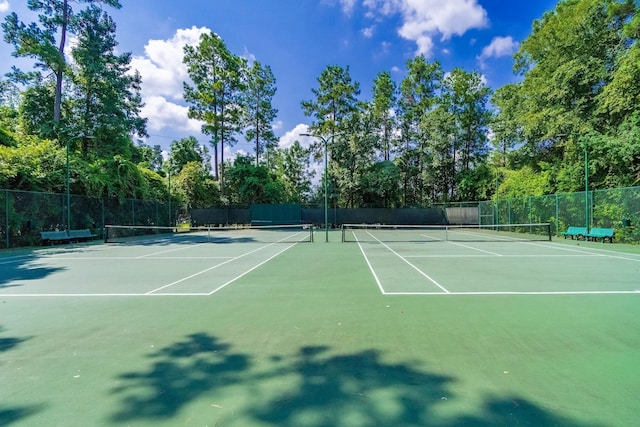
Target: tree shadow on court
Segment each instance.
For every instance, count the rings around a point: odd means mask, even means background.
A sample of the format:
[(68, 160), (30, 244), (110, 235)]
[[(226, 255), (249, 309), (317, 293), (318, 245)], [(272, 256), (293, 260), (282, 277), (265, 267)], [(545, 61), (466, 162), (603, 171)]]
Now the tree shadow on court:
[(63, 270), (63, 268), (55, 267), (48, 267), (38, 266), (35, 262), (36, 258), (32, 257), (24, 257), (9, 261), (4, 261), (0, 263), (0, 289), (22, 286), (19, 282), (24, 281), (43, 279), (49, 275), (57, 272)]
[(260, 404), (251, 409), (252, 417), (266, 423), (283, 427), (304, 425), (308, 427), (338, 426), (449, 426), (454, 425), (480, 427), (503, 425), (591, 427), (596, 426), (583, 424), (552, 414), (521, 397), (487, 398), (483, 406), (474, 410), (473, 414), (455, 413), (449, 416), (441, 415), (448, 412), (447, 405), (455, 405), (465, 398), (450, 391), (457, 378), (417, 369), (410, 363), (385, 363), (380, 352), (372, 350), (338, 356), (328, 347), (304, 347), (288, 367), (273, 373), (277, 376), (292, 376), (292, 383), (298, 384), (296, 389)]
[(123, 407), (111, 418), (117, 422), (131, 421), (137, 419), (165, 419), (174, 416), (181, 408), (192, 400), (211, 390), (220, 389), (238, 382), (237, 374), (249, 368), (250, 359), (248, 355), (232, 352), (231, 346), (205, 333), (196, 333), (188, 336), (182, 341), (160, 350), (148, 356), (153, 361), (149, 369), (143, 372), (131, 372), (123, 374), (118, 377), (122, 385), (114, 389), (114, 393), (122, 396)]
[(0, 406), (0, 426), (18, 425), (25, 419), (29, 417), (42, 410), (42, 408), (36, 406), (28, 407), (8, 408), (4, 408)]
[[(8, 426), (12, 424), (18, 425), (19, 422), (40, 411), (42, 408), (38, 406), (22, 407), (7, 407), (0, 404), (0, 426)], [(31, 338), (4, 337), (0, 336), (0, 353), (9, 351)], [(0, 334), (4, 333), (5, 329), (0, 326)], [(4, 384), (5, 387), (9, 385)]]
[(1, 336), (6, 330), (0, 325), (0, 353), (8, 351), (13, 349), (22, 343), (30, 339), (31, 338), (27, 338), (5, 337)]
[[(187, 337), (182, 341), (149, 355), (153, 362), (147, 371), (126, 373), (118, 377), (122, 385), (112, 391), (121, 397), (122, 405), (111, 421), (133, 423), (137, 420), (167, 421), (179, 415), (180, 410), (191, 401), (210, 394), (227, 395), (238, 392), (232, 386), (252, 387), (252, 403), (231, 413), (221, 414), (215, 425), (233, 425), (239, 417), (252, 423), (282, 427), (399, 426), (460, 426), (483, 427), (498, 425), (596, 427), (596, 424), (585, 424), (554, 414), (519, 396), (486, 397), (482, 404), (474, 406), (471, 414), (459, 409), (466, 396), (456, 395), (452, 390), (458, 378), (418, 368), (413, 362), (395, 363), (385, 362), (382, 353), (373, 349), (349, 354), (340, 354), (330, 347), (302, 347), (296, 355), (270, 357), (271, 369), (253, 371), (255, 364), (250, 355), (234, 352), (231, 345), (205, 333), (199, 333)], [(281, 387), (277, 393), (272, 388), (275, 381)]]

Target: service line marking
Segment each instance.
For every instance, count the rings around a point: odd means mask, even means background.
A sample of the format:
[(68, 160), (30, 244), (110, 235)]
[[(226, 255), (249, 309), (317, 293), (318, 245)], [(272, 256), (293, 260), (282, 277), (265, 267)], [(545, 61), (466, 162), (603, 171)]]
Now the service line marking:
[(368, 234), (382, 245), (391, 252), (411, 267), (421, 275), (427, 279), (434, 284), (444, 292), (447, 293), (451, 293), (435, 280), (428, 275), (406, 259), (406, 258), (401, 255), (379, 239), (369, 232), (367, 232)]

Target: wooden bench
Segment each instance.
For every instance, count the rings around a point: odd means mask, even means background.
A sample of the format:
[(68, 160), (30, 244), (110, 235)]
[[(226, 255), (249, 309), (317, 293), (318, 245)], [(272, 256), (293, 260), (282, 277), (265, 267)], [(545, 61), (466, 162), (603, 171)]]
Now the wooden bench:
[(40, 231), (42, 245), (49, 244), (68, 242), (70, 241), (70, 237), (66, 231)]
[(95, 239), (98, 235), (91, 233), (92, 232), (88, 229), (80, 229), (78, 230), (70, 230), (69, 232), (69, 236), (70, 240), (78, 242), (87, 241)]
[(587, 233), (587, 228), (585, 227), (579, 227), (569, 226), (566, 232), (561, 232), (565, 239), (566, 239), (568, 235), (573, 241), (574, 237), (577, 239), (583, 238)]
[(597, 240), (601, 239), (603, 243), (607, 241), (613, 243), (614, 234), (616, 229), (610, 228), (592, 228), (589, 233), (585, 234), (585, 238), (592, 240)]

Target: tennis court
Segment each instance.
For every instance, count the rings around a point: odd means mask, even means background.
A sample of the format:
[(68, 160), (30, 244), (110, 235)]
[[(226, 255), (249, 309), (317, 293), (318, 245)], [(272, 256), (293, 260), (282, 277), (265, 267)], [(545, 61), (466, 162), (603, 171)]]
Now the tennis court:
[(640, 389), (640, 248), (616, 244), (514, 237), (506, 232), (478, 235), (477, 230), (394, 230), (381, 227), (330, 232), (330, 244), (317, 237), (325, 231), (302, 228), (287, 230), (211, 230), (140, 237), (119, 232), (113, 243), (72, 244), (0, 253), (0, 425), (119, 426), (394, 426), (503, 425), (628, 426), (640, 419), (636, 402)]

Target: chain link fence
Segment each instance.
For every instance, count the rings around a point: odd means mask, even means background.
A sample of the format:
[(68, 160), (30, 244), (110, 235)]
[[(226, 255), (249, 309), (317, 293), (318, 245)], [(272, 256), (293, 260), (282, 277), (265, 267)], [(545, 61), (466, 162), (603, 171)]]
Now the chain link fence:
[(480, 224), (486, 225), (499, 224), (537, 223), (547, 222), (552, 224), (552, 234), (557, 235), (571, 226), (614, 228), (616, 241), (624, 243), (640, 243), (640, 187), (621, 188), (572, 193), (562, 193), (550, 195), (478, 202)]
[(141, 200), (110, 198), (95, 198), (77, 195), (70, 195), (67, 202), (67, 194), (44, 193), (9, 190), (0, 190), (0, 247), (10, 248), (37, 245), (41, 243), (40, 232), (45, 231), (73, 229), (88, 229), (102, 238), (105, 224), (170, 226), (176, 224), (176, 206), (164, 201)]
[[(9, 190), (0, 190), (0, 247), (10, 248), (40, 244), (40, 231), (75, 229), (88, 229), (102, 238), (105, 224), (129, 225), (172, 226), (176, 224), (177, 206), (165, 201), (106, 198), (94, 198), (78, 195), (70, 195), (68, 204), (66, 194), (43, 193)], [(478, 206), (478, 223), (484, 225), (505, 224), (552, 223), (552, 234), (558, 235), (570, 226), (581, 226), (615, 228), (616, 242), (640, 243), (640, 187), (621, 188), (549, 195), (457, 204), (452, 206), (460, 208)], [(218, 208), (214, 220), (204, 217), (202, 223), (229, 223), (231, 219), (245, 223), (249, 221), (249, 206)], [(341, 209), (330, 208), (329, 221), (333, 224), (344, 222), (357, 222), (363, 219), (353, 217), (353, 212)], [(320, 223), (324, 221), (324, 209), (302, 207), (306, 222)], [(441, 223), (442, 219), (422, 216), (417, 219), (411, 214), (403, 223), (423, 222), (428, 223)], [(408, 215), (402, 210), (395, 209), (391, 218), (376, 218), (375, 222), (387, 223), (398, 222), (397, 214)]]

